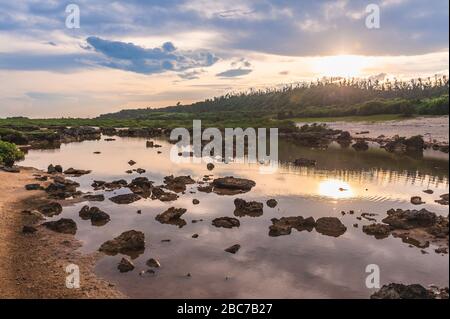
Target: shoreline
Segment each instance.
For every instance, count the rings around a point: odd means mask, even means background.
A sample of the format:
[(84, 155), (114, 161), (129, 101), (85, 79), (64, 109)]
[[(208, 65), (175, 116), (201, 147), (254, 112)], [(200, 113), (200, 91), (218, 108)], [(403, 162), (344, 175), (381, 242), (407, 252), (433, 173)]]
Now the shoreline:
[[(49, 299), (60, 298), (95, 299), (110, 298), (126, 298), (126, 296), (116, 289), (114, 285), (96, 276), (94, 270), (95, 263), (102, 254), (96, 253), (85, 255), (77, 251), (81, 244), (73, 235), (64, 234), (51, 231), (38, 224), (39, 220), (35, 215), (23, 213), (26, 211), (32, 211), (41, 204), (49, 202), (44, 190), (27, 191), (24, 185), (36, 182), (32, 174), (43, 174), (43, 172), (31, 167), (20, 167), (20, 173), (11, 173), (0, 171), (0, 191), (2, 195), (0, 199), (0, 283), (0, 298), (40, 298)], [(66, 278), (69, 274), (65, 272), (65, 267), (70, 264), (75, 264), (79, 266), (80, 272), (80, 289), (68, 289), (65, 284)], [(22, 233), (23, 225), (31, 225), (38, 230), (33, 233)]]

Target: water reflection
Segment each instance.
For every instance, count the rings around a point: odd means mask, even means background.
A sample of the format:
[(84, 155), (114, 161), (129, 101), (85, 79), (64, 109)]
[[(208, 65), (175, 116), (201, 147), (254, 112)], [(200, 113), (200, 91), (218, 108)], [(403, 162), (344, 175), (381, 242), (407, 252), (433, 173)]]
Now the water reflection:
[[(185, 192), (174, 202), (163, 202), (149, 198), (140, 200), (128, 205), (117, 205), (108, 198), (128, 192), (125, 188), (105, 193), (106, 201), (87, 203), (98, 208), (110, 215), (110, 221), (102, 227), (92, 226), (90, 220), (82, 220), (78, 214), (85, 202), (65, 208), (62, 214), (53, 218), (65, 217), (74, 219), (78, 227), (76, 237), (83, 242), (82, 252), (94, 252), (106, 241), (119, 236), (122, 232), (134, 229), (145, 234), (146, 250), (134, 260), (136, 270), (128, 273), (120, 273), (116, 267), (123, 255), (107, 256), (101, 259), (96, 268), (98, 274), (115, 283), (131, 297), (150, 298), (227, 298), (240, 297), (311, 298), (315, 297), (336, 298), (368, 297), (372, 292), (365, 287), (365, 266), (376, 262), (382, 270), (382, 283), (395, 282), (448, 285), (448, 257), (434, 253), (433, 246), (428, 247), (426, 255), (394, 238), (379, 240), (364, 234), (361, 229), (368, 221), (355, 219), (363, 212), (377, 213), (379, 222), (390, 208), (411, 209), (410, 196), (420, 194), (426, 203), (422, 207), (440, 214), (448, 215), (448, 207), (433, 202), (441, 194), (448, 192), (448, 159), (398, 157), (378, 149), (358, 153), (351, 149), (331, 147), (327, 150), (316, 150), (300, 147), (280, 141), (280, 170), (275, 174), (260, 174), (258, 165), (245, 163), (217, 164), (213, 171), (208, 171), (205, 164), (187, 163), (176, 165), (169, 160), (170, 144), (162, 140), (156, 141), (163, 146), (157, 150), (146, 148), (144, 138), (116, 138), (116, 142), (89, 141), (64, 145), (60, 150), (30, 151), (22, 164), (44, 169), (51, 163), (75, 168), (92, 170), (91, 174), (74, 179), (81, 184), (80, 190), (96, 194), (104, 191), (94, 191), (91, 185), (94, 180), (110, 181), (124, 179), (130, 182), (134, 177), (145, 176), (160, 186), (166, 175), (190, 175), (197, 183), (188, 185)], [(338, 217), (347, 228), (345, 234), (337, 238), (322, 235), (316, 232), (294, 231), (288, 236), (272, 237), (268, 235), (271, 219), (290, 216)], [(197, 187), (205, 174), (213, 174), (212, 178), (230, 176), (253, 179), (257, 184), (249, 193), (232, 196), (223, 196), (198, 192)], [(225, 216), (235, 217), (233, 201), (237, 198), (265, 203), (270, 197), (279, 201), (276, 208), (264, 207), (263, 215), (258, 217), (238, 216), (241, 226), (231, 229), (217, 228), (211, 225), (212, 219)], [(171, 207), (184, 208), (188, 211), (182, 217), (186, 224), (181, 228), (161, 223), (154, 218)], [(317, 160), (317, 168), (298, 168), (288, 164), (300, 156)], [(148, 269), (145, 263), (150, 258), (157, 258), (162, 264), (154, 275), (139, 276), (140, 271)], [(128, 173), (130, 159), (138, 163), (132, 167), (146, 169), (146, 174)], [(224, 249), (236, 243), (242, 246), (237, 254), (225, 253)], [(354, 210), (356, 215), (341, 216), (340, 211)], [(424, 194), (423, 189), (432, 189), (435, 194)], [(193, 205), (193, 199), (200, 200), (198, 205)]]

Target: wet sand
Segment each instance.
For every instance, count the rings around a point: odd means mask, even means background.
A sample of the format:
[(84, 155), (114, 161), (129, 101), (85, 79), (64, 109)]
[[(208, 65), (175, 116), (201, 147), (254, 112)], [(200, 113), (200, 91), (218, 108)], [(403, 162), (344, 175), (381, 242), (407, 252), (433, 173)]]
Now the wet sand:
[[(82, 254), (77, 250), (82, 244), (71, 235), (61, 234), (50, 231), (41, 226), (36, 226), (37, 232), (30, 234), (22, 234), (23, 225), (29, 225), (36, 221), (35, 217), (24, 214), (22, 210), (32, 210), (40, 204), (46, 201), (46, 195), (44, 191), (28, 191), (23, 187), (27, 184), (34, 183), (33, 173), (42, 173), (32, 168), (21, 168), (21, 173), (7, 173), (0, 170), (0, 298), (121, 298), (126, 297), (111, 284), (94, 275), (93, 268), (99, 255), (95, 253), (87, 255)], [(79, 266), (80, 272), (80, 289), (68, 289), (65, 283), (67, 274), (64, 269), (70, 264), (75, 264)]]

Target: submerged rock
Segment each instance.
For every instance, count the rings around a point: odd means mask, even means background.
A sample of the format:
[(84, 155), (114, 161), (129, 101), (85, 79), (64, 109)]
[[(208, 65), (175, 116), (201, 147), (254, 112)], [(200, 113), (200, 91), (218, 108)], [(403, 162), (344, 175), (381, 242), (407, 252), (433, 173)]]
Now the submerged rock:
[(139, 195), (132, 193), (128, 194), (124, 194), (115, 196), (108, 199), (117, 204), (130, 204), (137, 201), (141, 199), (141, 198)]
[(319, 218), (316, 222), (316, 226), (315, 227), (316, 231), (324, 235), (335, 237), (339, 237), (345, 233), (347, 229), (338, 218), (334, 217), (321, 217), (323, 218)]
[(230, 217), (218, 217), (220, 218), (216, 218), (212, 221), (212, 225), (213, 225), (216, 227), (228, 228), (239, 227), (240, 225), (240, 223), (238, 219)]
[(120, 253), (128, 255), (131, 253), (136, 252), (143, 251), (145, 248), (145, 236), (142, 232), (134, 230), (130, 230), (122, 233), (121, 235), (111, 240), (109, 240), (102, 244), (99, 250), (105, 253), (113, 255)]
[(278, 202), (274, 199), (269, 199), (268, 201), (267, 199), (266, 205), (271, 208), (275, 208), (278, 204)]
[(307, 230), (309, 232), (313, 230), (316, 224), (314, 218), (310, 217), (306, 218), (306, 219), (301, 216), (295, 217), (283, 217), (279, 219), (275, 218), (272, 219), (272, 224), (269, 228), (269, 236), (274, 237), (291, 234), (293, 228), (299, 231)]
[(235, 209), (234, 211), (234, 215), (240, 217), (246, 216), (257, 217), (263, 215), (263, 203), (261, 203), (254, 201), (248, 202), (242, 199), (238, 198), (234, 200)]
[(214, 192), (220, 195), (231, 195), (236, 194), (245, 193), (251, 190), (256, 184), (255, 182), (247, 179), (239, 178), (232, 177), (231, 175), (227, 177), (219, 178), (213, 180), (212, 184), (213, 188), (213, 192)]
[(175, 225), (181, 228), (186, 225), (186, 221), (183, 219), (181, 219), (181, 216), (186, 213), (187, 210), (183, 208), (178, 208), (172, 207), (160, 214), (158, 214), (155, 218), (156, 220), (163, 224), (168, 224)]
[(62, 204), (60, 204), (56, 202), (53, 202), (46, 204), (39, 207), (38, 210), (41, 213), (45, 216), (48, 217), (52, 217), (61, 213), (63, 209), (61, 205)]
[(65, 169), (64, 174), (69, 175), (79, 176), (86, 175), (91, 173), (91, 170), (84, 170), (78, 169), (70, 168), (66, 170)]
[(230, 253), (235, 254), (241, 247), (242, 246), (238, 244), (234, 244), (236, 245), (233, 245), (225, 249), (224, 251)]
[(369, 225), (364, 225), (362, 229), (364, 233), (375, 236), (375, 238), (380, 239), (387, 238), (390, 234), (392, 229), (389, 225), (381, 224), (373, 224)]
[(75, 234), (77, 230), (77, 225), (72, 219), (62, 218), (56, 221), (51, 221), (43, 223), (44, 226), (56, 232), (68, 234)]
[(135, 267), (131, 260), (127, 259), (129, 258), (123, 257), (117, 267), (118, 268), (120, 272), (128, 272), (134, 270)]

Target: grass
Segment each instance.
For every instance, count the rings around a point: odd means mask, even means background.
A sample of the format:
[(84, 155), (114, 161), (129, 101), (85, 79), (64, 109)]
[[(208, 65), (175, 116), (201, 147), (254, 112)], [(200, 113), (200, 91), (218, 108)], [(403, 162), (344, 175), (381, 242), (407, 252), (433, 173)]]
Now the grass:
[(342, 122), (381, 122), (397, 120), (398, 121), (411, 119), (417, 117), (417, 115), (407, 116), (400, 114), (378, 114), (380, 115), (356, 116), (331, 117), (316, 117), (296, 118), (292, 119), (294, 122), (309, 123), (337, 122), (341, 121)]

